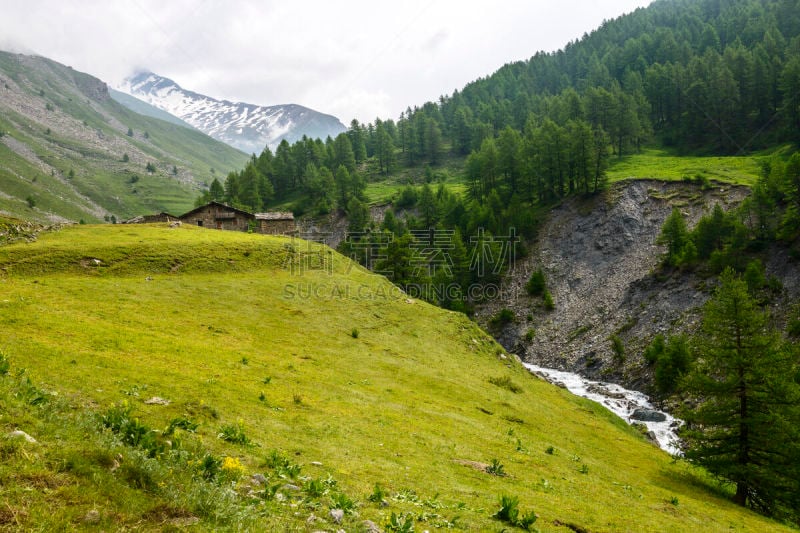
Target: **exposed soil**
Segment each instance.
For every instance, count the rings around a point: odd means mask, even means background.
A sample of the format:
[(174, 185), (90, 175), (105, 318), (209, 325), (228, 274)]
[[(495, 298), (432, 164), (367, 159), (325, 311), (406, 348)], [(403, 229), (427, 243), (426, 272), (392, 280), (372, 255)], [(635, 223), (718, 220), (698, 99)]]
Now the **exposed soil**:
[[(739, 204), (750, 193), (748, 188), (719, 185), (705, 191), (691, 184), (653, 181), (630, 181), (617, 184), (601, 195), (590, 198), (571, 198), (552, 211), (541, 227), (538, 238), (527, 257), (518, 261), (510, 275), (503, 296), (481, 307), (477, 313), (480, 323), (487, 324), (490, 317), (504, 307), (514, 310), (516, 320), (494, 334), (500, 342), (527, 362), (619, 382), (629, 387), (646, 391), (649, 380), (640, 358), (644, 348), (657, 333), (671, 334), (694, 330), (698, 324), (699, 308), (710, 297), (706, 281), (690, 274), (664, 275), (659, 267), (664, 248), (655, 244), (664, 221), (674, 207), (680, 208), (691, 227), (717, 203), (727, 210)], [(556, 309), (545, 311), (541, 298), (528, 296), (524, 287), (532, 272), (539, 268), (543, 269)], [(616, 333), (625, 345), (625, 364), (614, 364), (610, 337)], [(777, 267), (770, 264), (767, 272)]]

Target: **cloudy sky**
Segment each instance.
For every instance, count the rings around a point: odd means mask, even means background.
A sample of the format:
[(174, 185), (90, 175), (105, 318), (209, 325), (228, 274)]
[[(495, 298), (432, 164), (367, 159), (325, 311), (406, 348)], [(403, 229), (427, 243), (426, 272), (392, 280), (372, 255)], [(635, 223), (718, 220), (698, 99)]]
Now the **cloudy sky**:
[(136, 70), (149, 70), (172, 79), (185, 88), (219, 98), (268, 105), (295, 103), (338, 116), (346, 125), (353, 117), (367, 123), (376, 117), (395, 118), (406, 108), (448, 94), (477, 78), (490, 74), (505, 63), (526, 59), (539, 50), (554, 51), (608, 20), (649, 4), (651, 0), (500, 0), (495, 3), (472, 0), (405, 0), (401, 2), (377, 0), (314, 0), (284, 1), (261, 0), (0, 0), (0, 50), (40, 54), (102, 78), (113, 86)]

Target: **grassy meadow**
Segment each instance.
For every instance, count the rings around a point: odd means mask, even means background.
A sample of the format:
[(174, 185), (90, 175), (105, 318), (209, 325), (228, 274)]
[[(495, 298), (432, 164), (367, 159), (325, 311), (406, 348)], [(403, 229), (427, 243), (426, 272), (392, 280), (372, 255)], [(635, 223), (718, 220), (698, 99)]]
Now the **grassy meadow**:
[(610, 183), (631, 179), (657, 179), (667, 181), (678, 181), (688, 178), (698, 178), (730, 184), (751, 186), (755, 184), (760, 174), (759, 159), (770, 157), (766, 154), (734, 156), (697, 156), (677, 155), (662, 149), (648, 148), (639, 153), (620, 158), (612, 157), (607, 174)]
[[(604, 409), (534, 377), (467, 318), (406, 297), (386, 281), (328, 249), (293, 239), (161, 225), (123, 226), (75, 226), (40, 235), (37, 241), (0, 247), (0, 530), (235, 530), (272, 531), (363, 530), (368, 519), (386, 531), (449, 529), (479, 531), (514, 530), (512, 525), (494, 517), (502, 495), (518, 497), (520, 516), (535, 511), (540, 531), (780, 531), (783, 527), (729, 503), (726, 491), (700, 471), (673, 459)], [(36, 438), (36, 444), (8, 435), (17, 428)], [(329, 510), (336, 508), (347, 511), (337, 525)]]

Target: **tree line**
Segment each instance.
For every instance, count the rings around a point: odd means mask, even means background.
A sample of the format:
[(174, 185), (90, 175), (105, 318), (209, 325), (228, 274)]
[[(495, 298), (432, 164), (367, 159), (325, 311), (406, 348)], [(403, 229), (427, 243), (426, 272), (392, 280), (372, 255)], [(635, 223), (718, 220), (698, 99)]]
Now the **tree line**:
[(292, 210), (299, 215), (307, 212), (314, 215), (326, 214), (336, 209), (342, 210), (352, 217), (366, 209), (364, 192), (366, 185), (365, 177), (357, 170), (357, 161), (366, 159), (363, 140), (355, 151), (348, 134), (342, 133), (334, 139), (329, 138), (325, 141), (318, 139), (313, 140), (305, 136), (291, 145), (284, 139), (273, 153), (267, 146), (258, 157), (254, 154), (242, 170), (230, 172), (223, 181), (215, 178), (208, 189), (196, 200), (197, 206), (213, 200), (256, 212), (261, 211), (275, 204), (290, 202)]
[[(410, 167), (433, 169), (448, 157), (465, 158), (466, 198), (454, 198), (442, 188), (405, 189), (395, 201), (396, 208), (405, 201), (416, 215), (405, 221), (391, 212), (388, 227), (378, 228), (400, 239), (405, 233), (425, 229), (457, 230), (468, 250), (479, 226), (492, 236), (507, 235), (513, 226), (523, 236), (533, 235), (536, 210), (572, 194), (594, 193), (605, 187), (605, 170), (611, 157), (629, 154), (652, 140), (691, 151), (732, 152), (800, 138), (800, 36), (798, 0), (735, 0), (723, 3), (713, 0), (663, 0), (609, 22), (555, 53), (538, 53), (528, 61), (513, 63), (439, 100), (403, 111), (397, 121), (376, 119), (365, 125), (353, 119), (347, 131), (334, 138), (282, 142), (273, 152), (268, 148), (222, 181), (215, 179), (199, 201), (219, 200), (255, 211), (277, 205), (288, 206), (296, 213), (325, 214), (338, 209), (348, 215), (351, 231), (361, 232), (371, 226), (364, 191), (368, 179)], [(744, 218), (719, 217), (703, 223), (697, 233), (721, 231), (721, 235), (683, 237), (670, 261), (685, 266), (712, 258), (718, 269), (741, 258), (736, 247), (752, 246), (744, 234), (756, 232), (762, 239), (775, 222), (760, 224), (751, 222), (779, 203), (775, 186), (766, 183), (755, 188), (746, 233)], [(412, 234), (406, 248), (415, 247)]]
[(365, 125), (353, 119), (347, 133), (323, 141), (304, 138), (292, 145), (284, 141), (275, 150), (259, 154), (238, 177), (240, 188), (223, 186), (226, 199), (255, 209), (293, 199), (296, 211), (346, 209), (351, 197), (358, 198), (365, 177), (357, 171), (366, 160), (374, 161), (377, 174), (387, 175), (402, 167), (436, 166), (447, 156), (469, 156), (467, 172), (473, 198), (486, 198), (495, 188), (505, 201), (518, 193), (526, 202), (551, 201), (573, 193), (598, 191), (603, 185), (604, 169), (610, 156), (631, 153), (652, 140), (684, 150), (721, 153), (743, 152), (780, 143), (800, 141), (800, 11), (797, 0), (736, 0), (722, 3), (715, 0), (662, 0), (605, 24), (554, 53), (538, 53), (527, 61), (512, 63), (454, 93), (402, 112), (398, 120), (379, 118)]
[(367, 229), (350, 226), (351, 233), (338, 250), (367, 267), (384, 275), (409, 294), (448, 309), (470, 313), (475, 303), (498, 296), (502, 277), (526, 252), (522, 237), (533, 235), (537, 225), (536, 211), (526, 208), (519, 196), (513, 196), (509, 202), (504, 202), (496, 190), (483, 200), (451, 193), (442, 183), (435, 187), (425, 183), (422, 187), (405, 186), (391, 208), (385, 212), (383, 221), (378, 227), (366, 225)]

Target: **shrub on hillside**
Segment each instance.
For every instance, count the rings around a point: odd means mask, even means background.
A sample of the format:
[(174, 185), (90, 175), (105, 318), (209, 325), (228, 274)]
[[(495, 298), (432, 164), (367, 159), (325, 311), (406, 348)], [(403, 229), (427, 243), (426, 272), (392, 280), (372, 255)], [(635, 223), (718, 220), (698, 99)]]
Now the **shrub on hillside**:
[(528, 531), (538, 518), (533, 511), (520, 516), (518, 497), (506, 495), (502, 495), (500, 499), (500, 508), (492, 517), (501, 521)]
[(409, 185), (403, 188), (395, 204), (398, 209), (410, 208), (417, 204), (418, 196), (417, 190), (413, 187)]
[(488, 379), (489, 383), (499, 387), (504, 388), (516, 394), (517, 394), (522, 392), (522, 388), (515, 383), (507, 376), (500, 377), (493, 377)]
[(553, 298), (551, 294), (548, 290), (545, 290), (543, 297), (543, 304), (546, 310), (550, 311), (554, 310), (555, 304)]
[(665, 339), (662, 334), (658, 334), (643, 352), (643, 356), (648, 365), (652, 365), (656, 363), (659, 358), (663, 353), (665, 348)]
[(512, 310), (507, 308), (503, 308), (490, 318), (489, 322), (492, 327), (496, 328), (500, 328), (514, 321), (515, 319), (515, 314)]
[(610, 337), (611, 346), (613, 357), (615, 364), (619, 365), (623, 363), (625, 359), (625, 351), (624, 344), (622, 340), (618, 335), (615, 334)]
[(222, 426), (218, 434), (218, 438), (231, 443), (245, 445), (250, 444), (250, 440), (247, 436), (244, 430), (243, 424), (241, 422), (235, 425), (231, 424)]
[(546, 281), (545, 276), (542, 270), (539, 269), (533, 272), (525, 286), (527, 293), (532, 296), (543, 296), (546, 290)]
[(486, 466), (485, 471), (490, 474), (500, 477), (504, 477), (508, 474), (505, 473), (504, 466), (498, 459), (494, 458), (488, 466)]

